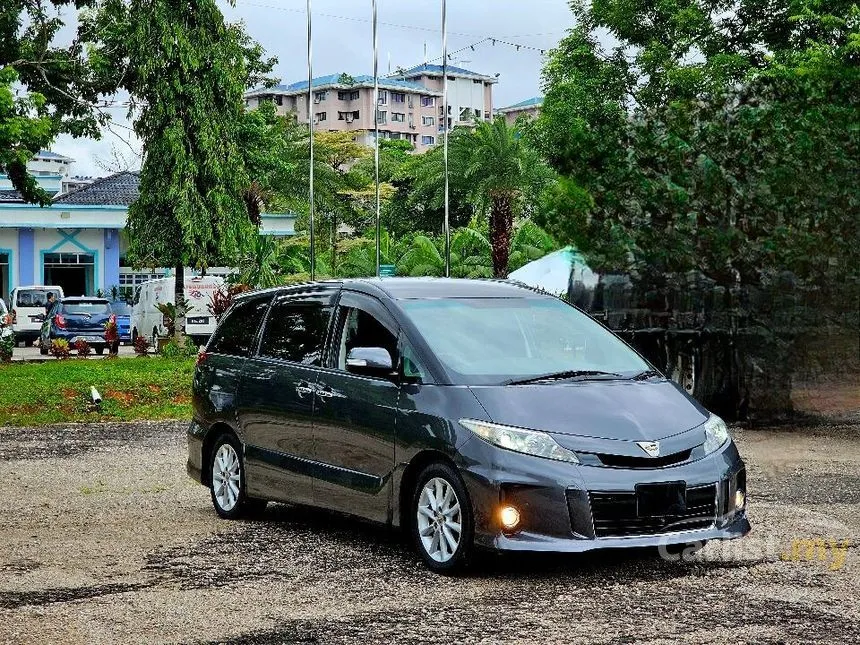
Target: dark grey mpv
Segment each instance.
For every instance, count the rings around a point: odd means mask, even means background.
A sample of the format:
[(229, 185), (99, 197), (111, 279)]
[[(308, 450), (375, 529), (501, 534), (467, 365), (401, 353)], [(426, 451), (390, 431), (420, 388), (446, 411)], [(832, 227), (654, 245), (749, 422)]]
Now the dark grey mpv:
[(238, 297), (199, 358), (194, 378), (194, 418), (189, 430), (188, 473), (209, 488), (216, 512), (227, 519), (261, 510), (270, 500), (325, 508), (408, 530), (419, 554), (432, 570), (451, 570), (466, 564), (474, 549), (575, 552), (607, 547), (678, 545), (741, 537), (751, 529), (746, 517), (744, 465), (723, 421), (710, 413), (593, 319), (558, 299), (508, 282), (396, 278), (315, 283), (249, 293)]

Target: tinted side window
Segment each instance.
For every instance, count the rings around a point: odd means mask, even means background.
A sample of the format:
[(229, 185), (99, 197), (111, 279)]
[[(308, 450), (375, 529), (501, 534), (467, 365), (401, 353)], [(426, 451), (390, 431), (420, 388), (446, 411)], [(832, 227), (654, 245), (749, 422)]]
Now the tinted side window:
[(268, 299), (255, 299), (237, 304), (215, 332), (207, 348), (209, 352), (239, 356), (248, 356), (252, 352), (254, 340), (269, 303)]
[(282, 299), (274, 304), (270, 313), (260, 349), (260, 355), (310, 365), (321, 365), (322, 354), (331, 315), (331, 308), (322, 306), (315, 302), (299, 302)]

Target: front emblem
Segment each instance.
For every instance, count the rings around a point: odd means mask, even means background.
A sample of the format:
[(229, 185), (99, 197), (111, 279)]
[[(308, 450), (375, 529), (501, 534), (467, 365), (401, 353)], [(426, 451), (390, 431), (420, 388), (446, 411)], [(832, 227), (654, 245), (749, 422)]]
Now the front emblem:
[(659, 456), (659, 442), (654, 442), (644, 441), (642, 442), (636, 442), (638, 446), (644, 450), (649, 456), (654, 457)]

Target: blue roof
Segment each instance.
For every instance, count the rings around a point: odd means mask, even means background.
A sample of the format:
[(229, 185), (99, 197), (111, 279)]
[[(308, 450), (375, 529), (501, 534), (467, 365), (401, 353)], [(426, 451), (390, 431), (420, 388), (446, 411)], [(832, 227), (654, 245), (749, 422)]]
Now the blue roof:
[[(443, 75), (443, 65), (429, 64), (426, 63), (397, 74), (400, 77), (406, 77), (417, 76), (425, 74)], [(447, 73), (451, 75), (455, 75), (496, 80), (489, 76), (475, 72), (457, 66), (447, 65)]]
[(37, 156), (45, 158), (58, 159), (71, 161), (75, 161), (70, 158), (48, 150), (40, 150)]
[[(334, 86), (346, 88), (351, 87), (370, 87), (374, 85), (373, 76), (367, 75), (351, 76), (353, 82), (348, 84), (340, 81), (342, 74), (332, 74), (313, 78), (312, 87), (329, 87)], [(426, 94), (438, 94), (438, 92), (431, 90), (417, 83), (396, 79), (379, 77), (379, 87), (386, 89), (398, 89), (409, 90)], [(308, 81), (304, 80), (287, 85), (278, 85), (271, 88), (261, 88), (253, 90), (252, 94), (263, 93), (267, 91), (290, 93), (302, 91), (306, 91), (308, 87)]]
[(541, 107), (544, 101), (544, 97), (539, 96), (537, 97), (533, 97), (505, 107), (497, 109), (497, 112), (511, 111), (530, 108), (531, 107)]

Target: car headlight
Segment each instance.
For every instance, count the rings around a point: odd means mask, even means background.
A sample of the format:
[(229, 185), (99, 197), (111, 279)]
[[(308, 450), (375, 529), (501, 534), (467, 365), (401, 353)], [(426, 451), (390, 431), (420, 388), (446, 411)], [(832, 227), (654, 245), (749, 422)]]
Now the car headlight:
[(496, 424), (488, 422), (468, 419), (461, 419), (460, 423), (475, 434), (489, 443), (501, 448), (529, 455), (572, 463), (580, 463), (575, 453), (561, 446), (548, 434), (544, 432)]
[(711, 414), (704, 426), (706, 439), (704, 445), (704, 452), (707, 455), (721, 448), (729, 439), (729, 435), (727, 427), (724, 421), (718, 416)]

